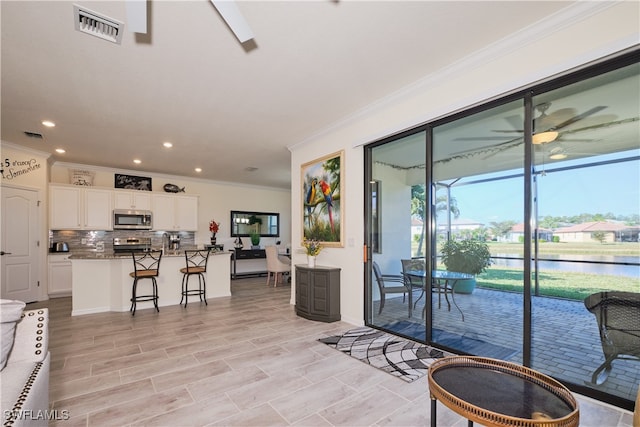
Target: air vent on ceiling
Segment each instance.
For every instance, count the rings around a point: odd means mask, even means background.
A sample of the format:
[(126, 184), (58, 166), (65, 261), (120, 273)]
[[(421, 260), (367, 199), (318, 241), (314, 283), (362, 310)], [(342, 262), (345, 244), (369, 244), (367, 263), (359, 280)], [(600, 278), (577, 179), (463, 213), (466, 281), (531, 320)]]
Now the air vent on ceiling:
[(122, 35), (124, 27), (123, 23), (116, 20), (97, 13), (86, 8), (77, 5), (73, 5), (74, 9), (75, 29), (79, 31), (92, 35), (117, 44), (121, 44)]
[(24, 131), (24, 134), (29, 137), (32, 138), (39, 139), (43, 139), (43, 135), (39, 133), (32, 132), (26, 131)]

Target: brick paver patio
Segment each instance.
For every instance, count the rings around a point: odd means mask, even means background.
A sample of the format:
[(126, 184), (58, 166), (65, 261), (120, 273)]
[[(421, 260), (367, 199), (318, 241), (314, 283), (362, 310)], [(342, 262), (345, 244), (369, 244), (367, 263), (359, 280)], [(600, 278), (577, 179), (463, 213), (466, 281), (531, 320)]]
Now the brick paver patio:
[[(607, 380), (600, 386), (589, 385), (592, 373), (604, 360), (595, 317), (585, 309), (583, 302), (545, 297), (532, 297), (533, 344), (532, 367), (561, 381), (587, 386), (634, 401), (640, 382), (640, 362), (633, 360), (617, 360), (613, 362), (613, 368)], [(506, 360), (522, 363), (523, 305), (523, 294), (476, 288), (472, 294), (456, 294), (454, 299), (464, 314), (464, 322), (460, 312), (453, 305), (449, 312), (443, 299), (441, 309), (437, 308), (437, 298), (434, 298), (434, 327), (463, 336), (518, 350)], [(374, 303), (374, 324), (382, 324), (393, 321), (406, 320), (421, 323), (425, 297), (419, 301), (409, 320), (406, 303), (401, 296), (393, 298), (387, 298), (383, 313), (378, 316), (378, 302)], [(419, 291), (414, 292), (415, 299), (419, 296)]]

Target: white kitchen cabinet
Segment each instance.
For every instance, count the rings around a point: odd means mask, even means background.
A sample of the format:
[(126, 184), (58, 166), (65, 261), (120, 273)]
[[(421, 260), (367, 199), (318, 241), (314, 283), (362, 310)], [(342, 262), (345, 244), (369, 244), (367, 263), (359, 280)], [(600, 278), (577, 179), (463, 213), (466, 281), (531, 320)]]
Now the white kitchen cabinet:
[(82, 196), (80, 187), (72, 186), (50, 186), (49, 190), (50, 212), (50, 224), (49, 228), (58, 230), (63, 229), (82, 229), (83, 217), (81, 214), (81, 200)]
[(146, 210), (152, 210), (152, 200), (150, 192), (140, 191), (118, 190), (114, 190), (114, 209), (123, 209)]
[(112, 191), (105, 189), (96, 189), (84, 187), (72, 186), (51, 185), (49, 189), (50, 205), (50, 221), (49, 228), (55, 230), (81, 229), (96, 230), (112, 230), (111, 216), (112, 212)]
[(112, 230), (112, 190), (95, 189), (87, 188), (84, 191), (84, 206), (83, 210), (84, 214), (84, 228), (92, 230)]
[(153, 201), (153, 230), (182, 231), (197, 231), (198, 223), (198, 197), (194, 196), (184, 195), (154, 194), (152, 199)]
[(48, 293), (50, 298), (69, 296), (72, 294), (72, 263), (69, 258), (69, 254), (57, 254), (48, 256)]

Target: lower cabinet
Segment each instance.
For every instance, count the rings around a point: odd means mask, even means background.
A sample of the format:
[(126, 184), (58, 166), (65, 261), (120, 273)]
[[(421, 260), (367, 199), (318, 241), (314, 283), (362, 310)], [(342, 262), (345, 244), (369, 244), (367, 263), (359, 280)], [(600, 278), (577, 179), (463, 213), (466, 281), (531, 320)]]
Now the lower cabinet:
[(296, 279), (295, 284), (295, 299), (296, 303), (295, 308), (297, 315), (311, 320), (327, 322), (339, 321), (341, 319), (340, 310), (340, 268), (318, 266), (316, 267), (309, 267), (305, 265), (296, 265), (295, 268)]
[(72, 265), (68, 254), (48, 255), (48, 294), (50, 298), (71, 296), (72, 292)]

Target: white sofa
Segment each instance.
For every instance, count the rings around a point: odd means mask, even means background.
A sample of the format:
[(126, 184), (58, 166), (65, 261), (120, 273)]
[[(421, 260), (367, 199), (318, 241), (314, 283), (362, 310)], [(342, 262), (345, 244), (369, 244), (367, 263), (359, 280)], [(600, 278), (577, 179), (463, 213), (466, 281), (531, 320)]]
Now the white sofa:
[[(49, 410), (49, 383), (50, 355), (48, 349), (48, 309), (44, 308), (40, 309), (23, 311), (18, 308), (20, 301), (0, 300), (0, 310), (2, 318), (2, 333), (3, 361), (7, 363), (0, 372), (2, 419), (3, 426), (46, 426), (51, 419), (59, 418)], [(11, 323), (11, 316), (15, 319), (17, 314), (17, 319)]]

